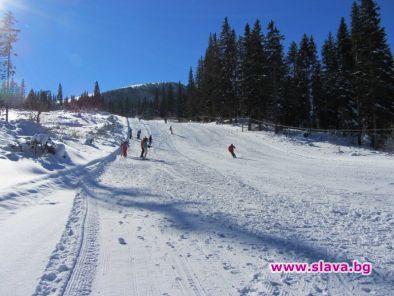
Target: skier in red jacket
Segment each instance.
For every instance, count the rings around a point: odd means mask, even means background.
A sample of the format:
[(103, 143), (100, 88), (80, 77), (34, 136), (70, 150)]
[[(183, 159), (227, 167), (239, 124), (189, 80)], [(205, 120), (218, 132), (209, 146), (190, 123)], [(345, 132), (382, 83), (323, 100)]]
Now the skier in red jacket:
[(121, 154), (123, 157), (127, 157), (128, 150), (129, 146), (129, 144), (127, 140), (126, 140), (122, 142), (121, 147)]
[(228, 148), (228, 150), (231, 154), (233, 157), (234, 158), (236, 158), (236, 156), (234, 152), (235, 147), (236, 148), (232, 143)]

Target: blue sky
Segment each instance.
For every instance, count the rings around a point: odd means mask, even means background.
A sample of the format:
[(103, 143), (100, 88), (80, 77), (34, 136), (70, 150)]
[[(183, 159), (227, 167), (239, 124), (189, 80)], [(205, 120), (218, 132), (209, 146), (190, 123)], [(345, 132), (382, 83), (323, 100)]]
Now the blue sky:
[[(169, 81), (179, 81), (186, 82), (189, 66), (195, 66), (199, 57), (204, 53), (210, 32), (220, 32), (223, 19), (226, 15), (238, 34), (242, 34), (246, 23), (253, 23), (258, 17), (265, 28), (270, 20), (274, 20), (278, 27), (285, 36), (285, 47), (293, 40), (298, 43), (304, 33), (312, 34), (320, 48), (329, 31), (336, 32), (341, 15), (349, 22), (352, 0), (229, 0), (225, 1), (199, 0), (157, 0), (153, 1), (115, 0), (110, 1), (98, 0), (0, 0), (0, 10), (12, 10), (18, 21), (18, 27), (22, 30), (16, 48), (18, 55), (15, 59), (17, 80), (25, 79), (28, 88), (41, 89), (56, 91), (58, 83), (62, 82), (65, 95), (78, 94), (86, 90), (91, 91), (96, 80), (98, 80), (102, 91), (139, 83)], [(385, 28), (392, 49), (394, 45), (394, 0), (377, 0), (381, 9), (382, 23)]]

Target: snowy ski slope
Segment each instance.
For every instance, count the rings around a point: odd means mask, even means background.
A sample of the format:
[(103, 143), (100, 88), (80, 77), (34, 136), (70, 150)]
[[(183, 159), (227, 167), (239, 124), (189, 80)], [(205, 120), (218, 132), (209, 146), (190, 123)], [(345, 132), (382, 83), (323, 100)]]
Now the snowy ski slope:
[[(75, 141), (65, 142), (79, 152), (71, 157), (87, 160), (57, 173), (49, 181), (38, 178), (3, 190), (0, 196), (0, 242), (0, 287), (0, 295), (258, 295), (394, 295), (394, 289), (394, 158), (386, 154), (348, 147), (338, 147), (328, 143), (305, 144), (268, 133), (241, 132), (241, 128), (221, 125), (138, 120), (117, 118), (124, 126), (118, 133), (125, 133), (128, 123), (133, 129), (133, 136), (139, 128), (143, 135), (153, 135), (153, 146), (149, 151), (147, 160), (140, 160), (140, 142), (132, 139), (128, 158), (120, 158), (118, 148), (99, 142), (95, 151)], [(355, 260), (372, 263), (373, 271), (369, 277), (355, 274), (272, 274), (268, 266), (273, 262), (315, 262), (320, 260), (339, 262)], [(238, 159), (233, 159), (226, 149), (233, 142)], [(171, 124), (175, 132), (172, 136), (168, 130)]]

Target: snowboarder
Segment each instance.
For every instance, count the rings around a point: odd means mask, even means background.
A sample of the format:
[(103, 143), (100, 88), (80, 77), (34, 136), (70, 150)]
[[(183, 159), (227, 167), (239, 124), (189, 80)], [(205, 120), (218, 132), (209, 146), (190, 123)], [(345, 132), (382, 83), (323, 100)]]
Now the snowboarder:
[(137, 139), (140, 139), (141, 134), (141, 130), (138, 130), (137, 133)]
[(145, 158), (147, 153), (148, 145), (148, 139), (149, 138), (145, 137), (141, 140), (141, 153), (140, 158)]
[(236, 148), (232, 143), (228, 148), (228, 150), (231, 154), (233, 157), (234, 158), (236, 158), (236, 156), (234, 152), (235, 147)]
[(149, 138), (149, 143), (148, 147), (150, 148), (152, 144), (152, 135), (150, 135)]
[(128, 140), (126, 140), (122, 142), (120, 147), (121, 151), (121, 155), (124, 157), (127, 157), (128, 149), (129, 148), (129, 144)]
[(171, 133), (172, 134), (173, 134), (173, 130), (171, 125), (169, 129)]

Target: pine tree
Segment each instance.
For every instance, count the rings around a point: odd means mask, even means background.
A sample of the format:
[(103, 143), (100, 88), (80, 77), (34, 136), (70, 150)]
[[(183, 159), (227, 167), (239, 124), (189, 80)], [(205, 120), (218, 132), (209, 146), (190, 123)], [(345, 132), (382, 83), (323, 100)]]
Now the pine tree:
[(264, 64), (263, 39), (260, 22), (257, 20), (252, 31), (251, 32), (248, 23), (245, 28), (245, 32), (241, 42), (240, 65), (240, 84), (242, 100), (242, 107), (245, 111), (244, 114), (256, 119), (262, 119), (263, 111), (266, 107), (266, 102), (264, 99), (263, 89), (264, 71)]
[(299, 97), (298, 106), (299, 118), (297, 124), (311, 128), (315, 125), (315, 99), (313, 96), (313, 82), (316, 78), (318, 64), (316, 46), (313, 37), (308, 38), (308, 36), (304, 34), (300, 44), (297, 61), (297, 90)]
[(394, 121), (394, 116), (392, 103), (392, 99), (394, 92), (394, 83), (393, 58), (389, 47), (384, 29), (380, 24), (380, 19), (379, 8), (374, 0), (361, 0), (360, 5), (354, 4), (352, 12), (352, 39), (353, 57), (355, 62), (354, 71), (354, 79), (355, 95), (359, 103), (359, 124), (364, 128), (374, 129), (372, 135), (372, 145), (376, 148), (381, 144), (376, 142), (376, 129), (389, 127)]
[(8, 114), (10, 101), (12, 97), (10, 93), (10, 85), (11, 79), (15, 73), (15, 67), (12, 60), (12, 57), (17, 55), (14, 50), (14, 44), (18, 39), (18, 35), (20, 30), (15, 28), (16, 21), (12, 13), (13, 12), (6, 12), (2, 20), (0, 31), (0, 44), (1, 46), (0, 51), (0, 55), (3, 61), (3, 68), (1, 73), (1, 77), (5, 82), (5, 95), (3, 98), (6, 110), (6, 122), (8, 122)]
[(61, 83), (59, 83), (57, 95), (57, 101), (61, 107), (62, 105), (63, 107), (63, 91)]
[(265, 41), (266, 63), (267, 80), (266, 81), (267, 86), (265, 88), (268, 93), (268, 109), (266, 114), (266, 118), (277, 122), (281, 121), (284, 115), (284, 82), (286, 71), (286, 67), (284, 61), (283, 47), (282, 42), (285, 38), (280, 33), (272, 20), (268, 25), (268, 32)]
[(186, 109), (185, 102), (186, 104), (185, 99), (184, 90), (182, 85), (180, 81), (179, 81), (177, 86), (177, 90), (176, 105), (175, 111), (177, 118), (180, 118), (185, 117), (185, 107)]
[(218, 110), (221, 117), (235, 117), (237, 114), (236, 82), (237, 54), (237, 44), (235, 32), (236, 31), (232, 30), (228, 22), (228, 18), (226, 16), (222, 27), (222, 31), (220, 35), (218, 46), (220, 57), (222, 69), (222, 74), (220, 82), (221, 90), (221, 104), (219, 104), (223, 107)]
[(339, 128), (344, 129), (350, 129), (354, 128), (353, 118), (355, 117), (354, 111), (356, 108), (352, 93), (353, 92), (352, 79), (353, 64), (352, 49), (351, 38), (344, 18), (341, 19), (336, 38), (338, 71), (337, 76), (337, 86), (336, 84), (338, 98), (339, 112)]
[(197, 112), (196, 97), (196, 85), (194, 79), (193, 71), (191, 67), (190, 68), (188, 78), (188, 82), (186, 90), (187, 92), (186, 106), (184, 107), (186, 108), (185, 112), (187, 117), (193, 117)]
[(251, 104), (250, 109), (250, 116), (260, 120), (263, 119), (264, 115), (267, 115), (268, 103), (269, 97), (268, 97), (266, 81), (267, 73), (265, 52), (263, 47), (264, 41), (264, 37), (261, 31), (261, 25), (259, 20), (256, 20), (253, 30), (251, 32), (250, 36), (252, 55), (252, 77), (253, 81), (252, 83), (253, 87)]
[(48, 93), (41, 91), (37, 93), (32, 89), (31, 89), (28, 94), (26, 99), (24, 105), (25, 108), (37, 112), (35, 121), (38, 123), (40, 122), (40, 117), (41, 113), (47, 110), (47, 107), (48, 103), (46, 98)]
[(173, 86), (170, 82), (167, 86), (167, 109), (168, 115), (172, 116), (173, 115), (175, 114), (175, 102)]
[(103, 104), (103, 99), (101, 95), (99, 84), (96, 80), (94, 87), (93, 96), (93, 107), (100, 108), (102, 108)]
[(203, 84), (200, 90), (205, 107), (206, 115), (210, 117), (215, 117), (223, 107), (223, 102), (221, 96), (221, 80), (223, 76), (217, 37), (216, 38), (216, 34), (211, 34), (209, 38), (209, 42), (208, 47), (205, 54), (203, 62)]
[(33, 110), (35, 102), (36, 102), (36, 95), (33, 89), (31, 89), (28, 94), (26, 98), (24, 106), (26, 109)]
[(324, 128), (339, 128), (339, 105), (337, 84), (338, 74), (338, 58), (337, 47), (333, 36), (331, 31), (328, 36), (323, 45), (322, 52), (323, 74), (323, 90), (324, 94), (318, 104), (319, 107), (317, 111), (319, 124), (319, 127)]
[(157, 116), (159, 115), (160, 102), (159, 95), (159, 89), (157, 85), (155, 88), (155, 95), (153, 103), (153, 107), (154, 115)]
[(297, 74), (298, 72), (297, 68), (298, 52), (298, 47), (296, 43), (292, 42), (289, 47), (285, 63), (286, 63), (286, 72), (287, 72), (284, 85), (284, 100), (283, 117), (284, 115), (283, 123), (287, 125), (295, 125), (298, 120), (298, 114), (296, 111), (298, 107), (297, 78), (298, 78)]
[(204, 61), (203, 57), (200, 57), (197, 67), (196, 71), (195, 80), (195, 84), (196, 88), (194, 97), (193, 98), (192, 110), (194, 116), (199, 115), (206, 113), (206, 107), (205, 103), (204, 92), (203, 93), (205, 83), (204, 82), (205, 71), (204, 66)]
[(324, 97), (323, 90), (322, 74), (320, 62), (317, 60), (315, 65), (314, 65), (312, 77), (312, 89), (313, 109), (312, 120), (312, 124), (313, 128), (318, 126), (318, 110), (321, 108), (320, 103), (321, 102), (323, 97)]
[(160, 115), (162, 118), (166, 118), (168, 115), (168, 104), (166, 96), (166, 92), (165, 85), (164, 83), (162, 86), (162, 92), (160, 104)]
[(25, 99), (26, 93), (26, 84), (24, 79), (22, 79), (20, 87), (20, 96), (22, 99), (23, 100)]

